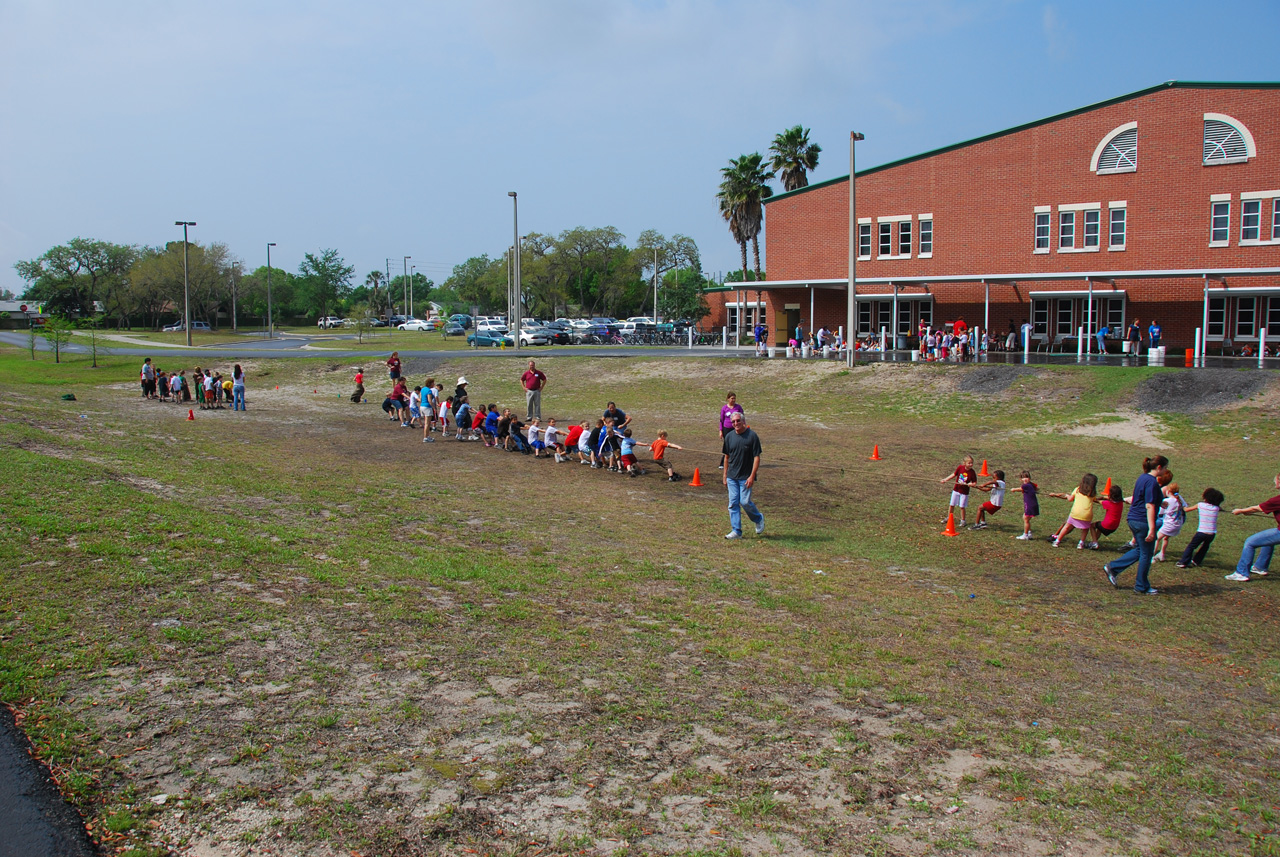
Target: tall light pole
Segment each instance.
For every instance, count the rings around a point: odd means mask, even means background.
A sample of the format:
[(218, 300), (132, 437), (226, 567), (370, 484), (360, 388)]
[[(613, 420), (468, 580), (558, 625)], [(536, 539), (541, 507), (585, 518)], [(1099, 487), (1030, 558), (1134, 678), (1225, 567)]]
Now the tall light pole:
[(176, 221), (175, 225), (183, 226), (184, 236), (184, 326), (186, 334), (186, 343), (189, 348), (192, 344), (191, 325), (189, 302), (189, 274), (188, 251), (188, 227), (197, 226), (196, 222)]
[(514, 263), (513, 269), (514, 287), (514, 312), (515, 320), (514, 325), (511, 329), (513, 337), (513, 348), (518, 351), (520, 343), (519, 338), (520, 323), (523, 315), (521, 296), (520, 261), (521, 238), (519, 234), (518, 223), (518, 208), (516, 191), (507, 193), (513, 199), (513, 223), (514, 245), (513, 255)]
[(414, 283), (413, 279), (416, 271), (416, 266), (410, 266), (409, 281), (409, 304), (410, 310), (409, 315), (414, 316)]
[(854, 346), (856, 342), (855, 324), (856, 320), (856, 266), (858, 254), (859, 228), (856, 215), (856, 194), (855, 143), (865, 139), (864, 134), (857, 132), (851, 132), (849, 146), (849, 213), (848, 280), (845, 344), (847, 351), (847, 364), (851, 368), (855, 365)]
[(272, 290), (271, 289), (271, 261), (270, 256), (272, 247), (277, 245), (273, 242), (267, 242), (267, 270), (268, 302), (268, 324), (267, 326), (269, 339), (273, 338)]
[(403, 286), (404, 296), (404, 305), (406, 313), (411, 314), (411, 307), (409, 302), (408, 281), (408, 261), (412, 256), (403, 256), (404, 274), (404, 282)]

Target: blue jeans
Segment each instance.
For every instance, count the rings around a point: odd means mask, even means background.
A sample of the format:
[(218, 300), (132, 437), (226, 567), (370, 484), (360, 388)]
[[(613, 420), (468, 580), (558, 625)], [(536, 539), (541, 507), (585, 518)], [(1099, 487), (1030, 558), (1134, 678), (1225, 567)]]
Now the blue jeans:
[(1243, 576), (1249, 576), (1251, 567), (1255, 567), (1263, 571), (1268, 571), (1274, 546), (1280, 543), (1280, 529), (1272, 529), (1258, 532), (1246, 539), (1236, 571)]
[(1136, 544), (1129, 551), (1106, 565), (1113, 575), (1117, 575), (1136, 561), (1137, 568), (1134, 588), (1136, 592), (1145, 594), (1150, 588), (1148, 574), (1154, 551), (1154, 542), (1145, 541), (1149, 531), (1145, 519), (1140, 525), (1128, 522)]
[(751, 500), (751, 487), (743, 480), (729, 478), (726, 480), (728, 491), (728, 506), (732, 531), (740, 535), (742, 531), (741, 520), (741, 510), (745, 510), (748, 517), (752, 523), (759, 525), (763, 520), (763, 516)]
[(245, 410), (245, 388), (242, 386), (233, 386), (233, 410)]

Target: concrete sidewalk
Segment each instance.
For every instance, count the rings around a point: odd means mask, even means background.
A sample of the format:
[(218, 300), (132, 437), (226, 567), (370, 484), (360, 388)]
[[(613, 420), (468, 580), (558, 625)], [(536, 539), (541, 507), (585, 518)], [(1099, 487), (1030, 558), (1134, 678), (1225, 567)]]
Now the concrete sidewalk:
[(31, 744), (16, 724), (8, 707), (0, 706), (0, 857), (92, 857), (97, 853), (88, 836), (82, 819), (63, 799), (46, 768), (31, 755)]

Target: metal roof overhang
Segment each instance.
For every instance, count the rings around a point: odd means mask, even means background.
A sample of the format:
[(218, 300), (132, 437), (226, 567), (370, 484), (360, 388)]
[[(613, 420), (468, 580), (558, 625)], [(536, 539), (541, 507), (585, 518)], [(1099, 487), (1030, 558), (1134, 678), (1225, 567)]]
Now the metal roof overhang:
[[(934, 284), (961, 283), (983, 283), (998, 284), (1067, 281), (1096, 281), (1145, 279), (1202, 278), (1221, 280), (1228, 277), (1280, 275), (1280, 267), (1260, 267), (1256, 268), (1129, 270), (1070, 272), (953, 275), (909, 277), (887, 277), (857, 278), (856, 286), (928, 286)], [(767, 291), (775, 289), (811, 288), (818, 289), (847, 289), (848, 278), (833, 279), (770, 280), (728, 285), (715, 291)], [(858, 295), (864, 294), (860, 287)], [(1095, 294), (1100, 290), (1095, 287)]]

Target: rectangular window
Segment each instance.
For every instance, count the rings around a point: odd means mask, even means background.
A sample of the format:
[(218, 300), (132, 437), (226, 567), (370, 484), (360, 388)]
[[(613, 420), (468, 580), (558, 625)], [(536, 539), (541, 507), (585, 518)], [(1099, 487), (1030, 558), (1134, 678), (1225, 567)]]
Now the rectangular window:
[(1069, 335), (1074, 333), (1073, 320), (1073, 299), (1058, 299), (1057, 304), (1056, 333), (1059, 335)]
[(920, 301), (918, 305), (917, 313), (918, 317), (918, 321), (928, 326), (932, 326), (932, 301)]
[(893, 246), (892, 223), (879, 223), (879, 256), (891, 256)]
[(1211, 244), (1226, 245), (1229, 241), (1230, 202), (1213, 202), (1211, 209)]
[(1280, 241), (1280, 197), (1276, 197), (1273, 201), (1273, 211), (1271, 237), (1273, 241)]
[(1257, 241), (1260, 237), (1261, 209), (1261, 199), (1242, 200), (1241, 229), (1240, 237), (1241, 241)]
[(866, 335), (870, 333), (871, 325), (871, 307), (869, 302), (858, 302), (858, 335)]
[(1118, 336), (1123, 331), (1124, 323), (1124, 298), (1109, 298), (1106, 303), (1106, 324), (1112, 331), (1113, 336)]
[(871, 224), (867, 223), (858, 225), (859, 242), (858, 245), (858, 254), (860, 258), (869, 259), (871, 255), (871, 244), (872, 240), (871, 229)]
[(912, 251), (912, 223), (909, 221), (901, 221), (899, 224), (898, 249), (901, 256), (910, 256)]
[(1127, 208), (1111, 208), (1110, 216), (1109, 249), (1123, 249), (1126, 243), (1127, 231)]
[(1048, 252), (1050, 248), (1050, 213), (1035, 213), (1034, 246), (1035, 251), (1040, 252)]
[(730, 331), (739, 331), (740, 329), (738, 322), (738, 308), (734, 306), (729, 306), (727, 309), (727, 324)]
[(1243, 337), (1248, 338), (1254, 336), (1256, 313), (1256, 297), (1239, 297), (1237, 301), (1236, 334), (1237, 338)]
[(1207, 337), (1222, 338), (1225, 330), (1226, 299), (1222, 297), (1210, 297), (1208, 308), (1208, 316)]
[(1038, 299), (1033, 301), (1032, 308), (1032, 313), (1033, 335), (1046, 335), (1048, 332), (1048, 316), (1049, 312), (1047, 299)]
[(1084, 213), (1084, 247), (1096, 249), (1100, 246), (1100, 210), (1086, 210)]
[[(932, 254), (933, 232), (933, 221), (929, 219), (920, 220), (919, 227), (919, 251), (921, 256)], [(1280, 214), (1278, 214), (1277, 224), (1280, 228)], [(1280, 207), (1276, 210), (1280, 213)]]
[(892, 303), (888, 301), (879, 301), (877, 308), (877, 325), (876, 330), (877, 334), (880, 330), (892, 331)]
[(1060, 220), (1059, 249), (1074, 249), (1076, 215), (1074, 211), (1059, 211)]
[(911, 322), (912, 321), (911, 302), (900, 300), (898, 306), (898, 317), (897, 334), (902, 335), (909, 335), (913, 333)]
[(1280, 297), (1272, 296), (1267, 299), (1269, 307), (1266, 324), (1267, 328), (1268, 338), (1280, 336)]

